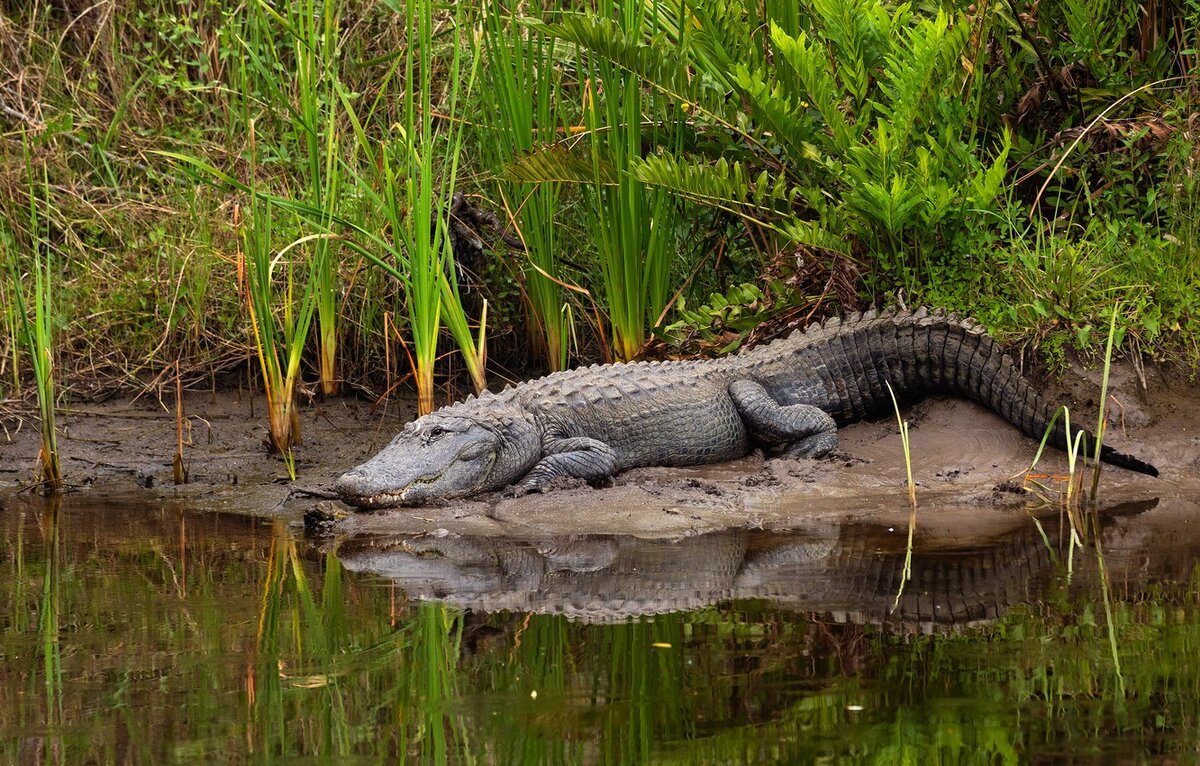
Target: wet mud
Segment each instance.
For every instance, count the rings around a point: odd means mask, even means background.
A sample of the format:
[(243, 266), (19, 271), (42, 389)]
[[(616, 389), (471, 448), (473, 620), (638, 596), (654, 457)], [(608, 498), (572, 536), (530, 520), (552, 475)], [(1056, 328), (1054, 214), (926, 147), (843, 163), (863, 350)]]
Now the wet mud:
[[(511, 498), (495, 495), (437, 506), (359, 513), (335, 501), (321, 506), (326, 530), (337, 535), (434, 533), (521, 539), (558, 535), (619, 535), (672, 540), (726, 530), (781, 531), (819, 524), (872, 523), (903, 535), (909, 517), (903, 451), (894, 419), (886, 419), (844, 427), (836, 456), (820, 460), (771, 459), (757, 453), (729, 463), (681, 469), (645, 468), (624, 472), (608, 487), (567, 486), (539, 495)], [(266, 451), (265, 402), (261, 395), (234, 393), (190, 393), (184, 400), (187, 484), (175, 486), (171, 477), (177, 427), (172, 398), (165, 405), (151, 398), (66, 408), (60, 420), (64, 472), (74, 491), (103, 494), (137, 491), (149, 497), (185, 500), (189, 507), (282, 518), (299, 525), (339, 474), (379, 450), (414, 413), (411, 401), (382, 408), (349, 397), (308, 405), (300, 412), (305, 443), (297, 449), (298, 479), (289, 483), (283, 462)], [(930, 398), (903, 411), (911, 427), (913, 473), (917, 483), (919, 530), (926, 544), (989, 538), (1027, 515), (1033, 496), (1020, 489), (1038, 444), (984, 408), (957, 398)], [(1160, 500), (1152, 516), (1181, 530), (1196, 529), (1200, 506), (1200, 392), (1184, 371), (1171, 368), (1136, 369), (1126, 364), (1116, 368), (1110, 384), (1114, 412), (1107, 443), (1157, 464), (1162, 476), (1156, 479), (1106, 466), (1101, 479), (1101, 504), (1112, 505)], [(0, 498), (10, 497), (30, 481), (37, 452), (36, 420), (12, 409), (0, 412)], [(1099, 373), (1078, 368), (1048, 393), (1073, 405), (1073, 418), (1094, 424), (1099, 390)], [(1065, 455), (1048, 450), (1035, 472), (1052, 476), (1066, 471)]]

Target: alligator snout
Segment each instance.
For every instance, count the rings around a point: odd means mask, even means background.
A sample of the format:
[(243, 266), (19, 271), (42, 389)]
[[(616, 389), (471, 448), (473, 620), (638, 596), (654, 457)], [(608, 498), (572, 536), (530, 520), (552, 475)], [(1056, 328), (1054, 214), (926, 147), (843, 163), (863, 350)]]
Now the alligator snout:
[(353, 504), (358, 504), (355, 500), (360, 500), (371, 494), (369, 489), (370, 477), (360, 466), (343, 473), (335, 482), (333, 489), (344, 501)]

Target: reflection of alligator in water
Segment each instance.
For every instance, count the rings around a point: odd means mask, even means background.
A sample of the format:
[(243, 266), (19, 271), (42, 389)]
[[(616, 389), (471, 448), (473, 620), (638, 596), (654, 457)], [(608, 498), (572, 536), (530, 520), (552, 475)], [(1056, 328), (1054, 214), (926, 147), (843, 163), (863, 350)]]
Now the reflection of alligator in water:
[(337, 554), (347, 569), (380, 575), (393, 581), (413, 599), (443, 601), (469, 609), (490, 612), (511, 610), (561, 614), (587, 622), (605, 622), (702, 607), (732, 599), (764, 599), (784, 608), (830, 615), (837, 621), (878, 623), (925, 631), (995, 619), (1011, 604), (1035, 600), (1053, 576), (1055, 555), (1045, 541), (1058, 539), (1058, 519), (1041, 522), (1047, 538), (1031, 520), (1022, 519), (1019, 528), (989, 541), (953, 549), (913, 552), (912, 577), (893, 612), (905, 561), (905, 530), (862, 525), (818, 528), (798, 533), (727, 531), (667, 542), (623, 536), (592, 536), (561, 539), (524, 540), (446, 535), (353, 539), (343, 543)]
[[(449, 406), (410, 423), (382, 452), (337, 480), (336, 492), (349, 504), (372, 508), (423, 503), (491, 491), (516, 483), (521, 491), (537, 491), (560, 476), (597, 482), (631, 467), (696, 465), (741, 458), (753, 442), (795, 456), (821, 456), (837, 446), (837, 427), (893, 408), (889, 387), (902, 402), (940, 391), (968, 397), (992, 409), (1027, 434), (1040, 439), (1051, 421), (1052, 408), (1019, 373), (1012, 359), (974, 322), (921, 311), (856, 314), (724, 359), (606, 365), (562, 372)], [(1101, 460), (1157, 476), (1155, 467), (1104, 446)], [(1061, 449), (1067, 444), (1067, 432), (1060, 418), (1048, 442)], [(1083, 439), (1086, 454), (1093, 437)]]
[[(376, 574), (392, 580), (413, 599), (442, 601), (481, 612), (520, 611), (561, 614), (586, 622), (607, 622), (703, 607), (732, 599), (764, 599), (782, 608), (830, 615), (836, 621), (883, 624), (924, 632), (994, 620), (1013, 604), (1036, 601), (1058, 572), (1058, 551), (1049, 544), (1065, 538), (1066, 527), (1057, 514), (1041, 521), (1021, 517), (1010, 532), (956, 546), (924, 550), (918, 541), (911, 563), (911, 576), (894, 611), (892, 607), (904, 572), (905, 530), (862, 524), (816, 526), (793, 533), (734, 530), (669, 541), (620, 536), (588, 536), (526, 540), (448, 534), (359, 538), (342, 542), (337, 555), (347, 569)], [(1149, 510), (1157, 504), (1156, 500), (1113, 507), (1101, 514), (1102, 525)]]

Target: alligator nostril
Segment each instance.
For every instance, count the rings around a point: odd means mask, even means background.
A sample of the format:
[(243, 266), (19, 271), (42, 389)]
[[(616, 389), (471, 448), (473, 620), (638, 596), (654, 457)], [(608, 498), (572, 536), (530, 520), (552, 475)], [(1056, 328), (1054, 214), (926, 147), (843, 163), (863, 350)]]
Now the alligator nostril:
[(354, 469), (341, 475), (335, 482), (334, 489), (340, 492), (352, 488), (354, 484), (364, 478), (364, 474), (359, 469)]

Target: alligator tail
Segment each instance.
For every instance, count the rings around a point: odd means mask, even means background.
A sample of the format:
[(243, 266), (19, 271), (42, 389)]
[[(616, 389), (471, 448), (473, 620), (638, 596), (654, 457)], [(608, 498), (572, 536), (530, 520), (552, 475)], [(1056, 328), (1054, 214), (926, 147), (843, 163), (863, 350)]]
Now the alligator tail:
[[(817, 355), (808, 362), (819, 370), (820, 386), (831, 394), (830, 412), (840, 424), (889, 411), (893, 405), (884, 383), (890, 384), (898, 398), (911, 400), (927, 394), (942, 392), (963, 396), (984, 405), (1033, 438), (1041, 440), (1054, 421), (1047, 443), (1059, 449), (1067, 450), (1068, 436), (1063, 417), (1054, 418), (1055, 409), (1021, 374), (1012, 357), (974, 321), (923, 309), (912, 312), (871, 312), (828, 322), (804, 333), (808, 352)], [(1155, 477), (1159, 474), (1154, 465), (1102, 445), (1101, 461)], [(1080, 444), (1086, 455), (1094, 455), (1095, 436), (1085, 429), (1071, 426), (1071, 441), (1083, 434)]]
[[(1033, 438), (1042, 439), (1050, 428), (1047, 443), (1063, 451), (1078, 438), (1083, 455), (1095, 455), (1096, 437), (1088, 430), (1072, 425), (1069, 436), (1063, 415), (1048, 401), (1022, 376), (1012, 357), (975, 322), (937, 313), (916, 317), (916, 326), (925, 330), (929, 368), (928, 378), (931, 387), (970, 398), (990, 408)], [(1158, 476), (1157, 468), (1146, 462), (1102, 444), (1099, 458), (1104, 462), (1151, 476)]]

